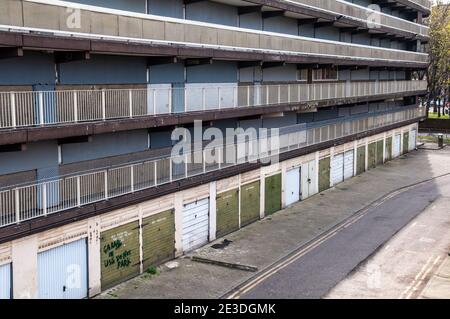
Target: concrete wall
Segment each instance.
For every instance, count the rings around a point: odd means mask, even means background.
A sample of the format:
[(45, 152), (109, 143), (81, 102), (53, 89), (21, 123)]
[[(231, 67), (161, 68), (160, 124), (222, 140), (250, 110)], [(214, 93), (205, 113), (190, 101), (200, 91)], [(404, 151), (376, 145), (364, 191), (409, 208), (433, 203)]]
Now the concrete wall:
[(175, 64), (167, 64), (150, 66), (149, 79), (149, 83), (153, 84), (168, 83), (177, 83), (184, 82), (184, 63), (177, 63)]
[(258, 30), (262, 30), (263, 20), (262, 22), (262, 17), (261, 13), (254, 12), (252, 13), (244, 14), (239, 16), (239, 27), (253, 29)]
[(340, 39), (339, 29), (335, 27), (320, 27), (315, 29), (315, 38), (324, 39), (326, 40), (339, 41)]
[(69, 0), (72, 2), (84, 4), (109, 8), (128, 11), (136, 12), (145, 13), (145, 6), (146, 8), (145, 0)]
[(296, 65), (292, 64), (286, 64), (288, 65), (277, 67), (267, 68), (263, 69), (262, 73), (263, 75), (263, 80), (264, 82), (271, 81), (296, 81), (297, 79), (297, 69)]
[(156, 15), (178, 18), (183, 18), (183, 14), (184, 8), (183, 10), (184, 3), (183, 5), (183, 0), (147, 0), (148, 6), (148, 13)]
[(10, 152), (0, 153), (0, 174), (7, 174), (29, 170), (54, 167), (58, 165), (58, 153), (56, 140), (51, 141), (45, 141), (26, 144), (26, 150), (15, 152)]
[(142, 57), (135, 57), (96, 55), (92, 55), (89, 60), (66, 63), (60, 65), (60, 84), (107, 84), (146, 83), (146, 59)]
[(262, 121), (262, 127), (267, 128), (277, 128), (289, 126), (297, 124), (297, 113), (293, 112), (286, 112), (282, 115), (284, 116), (270, 117), (264, 117)]
[(263, 30), (273, 32), (289, 34), (294, 35), (298, 35), (298, 29), (297, 20), (286, 17), (280, 17), (282, 16), (278, 17), (275, 17), (267, 18), (263, 20)]
[(55, 67), (53, 57), (51, 54), (40, 53), (38, 52), (26, 51), (23, 57), (7, 59), (0, 59), (0, 85), (54, 85), (56, 77), (55, 72)]
[(237, 26), (238, 21), (237, 8), (235, 7), (218, 3), (206, 1), (202, 1), (186, 5), (186, 19), (220, 24), (225, 25), (233, 26)]
[(130, 153), (141, 151), (147, 149), (148, 143), (148, 137), (147, 130), (136, 130), (130, 131), (95, 135), (91, 137), (91, 141), (82, 143), (62, 144), (62, 154), (63, 164), (67, 164), (77, 162)]
[(237, 62), (227, 61), (215, 61), (211, 64), (208, 64), (196, 66), (186, 67), (186, 82), (191, 83), (233, 83), (237, 82), (238, 73), (237, 68)]

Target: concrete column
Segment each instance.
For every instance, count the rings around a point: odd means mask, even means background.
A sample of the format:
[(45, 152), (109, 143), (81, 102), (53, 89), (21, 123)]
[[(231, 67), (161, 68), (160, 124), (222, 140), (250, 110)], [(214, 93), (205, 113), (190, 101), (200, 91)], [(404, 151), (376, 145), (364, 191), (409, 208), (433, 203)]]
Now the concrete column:
[(216, 239), (216, 196), (217, 194), (216, 181), (212, 181), (214, 182), (210, 182), (210, 190), (209, 211), (209, 225), (210, 223), (209, 232), (209, 237), (210, 241), (212, 241)]
[(89, 297), (93, 297), (101, 292), (101, 258), (100, 249), (101, 251), (100, 240), (101, 235), (100, 228), (100, 218), (92, 218), (88, 220), (88, 256), (89, 290)]
[(178, 193), (175, 197), (174, 203), (175, 223), (175, 256), (178, 257), (182, 255), (183, 253), (182, 237), (182, 233), (183, 209), (183, 198), (182, 193)]
[(262, 169), (260, 169), (260, 217), (261, 219), (265, 217), (265, 177), (264, 170)]
[(281, 165), (281, 203), (283, 208), (286, 207), (286, 192), (285, 188), (286, 180), (286, 175), (287, 171), (286, 164), (287, 162), (285, 161), (280, 163)]
[(13, 297), (16, 299), (34, 299), (38, 298), (38, 267), (37, 263), (38, 243), (37, 235), (33, 235), (13, 241), (12, 244), (12, 257), (13, 293)]
[(353, 175), (356, 175), (357, 169), (357, 156), (358, 142), (356, 139), (354, 142), (354, 147), (353, 145), (354, 151), (354, 156), (353, 161), (354, 165), (353, 170)]
[(365, 171), (369, 170), (368, 169), (368, 139), (366, 136), (365, 141)]
[(313, 70), (312, 68), (308, 68), (307, 71), (307, 84), (312, 84), (313, 82)]
[(334, 156), (335, 147), (334, 146), (330, 148), (330, 188), (334, 186), (334, 184), (332, 176), (332, 164)]
[(318, 193), (319, 189), (319, 157), (320, 159), (319, 151), (316, 151), (315, 156), (315, 168), (314, 185), (314, 190), (313, 194), (314, 194)]
[(386, 153), (386, 137), (387, 133), (385, 132), (384, 131), (383, 142), (383, 163), (385, 163)]

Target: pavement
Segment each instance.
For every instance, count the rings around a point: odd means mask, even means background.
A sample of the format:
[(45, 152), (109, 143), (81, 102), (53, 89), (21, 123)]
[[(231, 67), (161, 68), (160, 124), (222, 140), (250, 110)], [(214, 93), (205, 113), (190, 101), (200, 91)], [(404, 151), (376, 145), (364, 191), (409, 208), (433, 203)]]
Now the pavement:
[[(340, 184), (336, 187), (291, 206), (225, 237), (232, 242), (221, 249), (212, 249), (213, 244), (221, 243), (223, 238), (160, 267), (157, 275), (146, 274), (121, 284), (101, 294), (97, 298), (219, 298), (247, 284), (279, 263), (337, 227), (356, 214), (375, 209), (382, 199), (400, 189), (442, 175), (450, 173), (449, 157), (450, 149), (446, 148), (440, 150), (417, 150)], [(406, 197), (395, 203), (391, 203), (393, 211), (406, 203), (408, 208), (402, 210), (408, 216), (396, 215), (394, 226), (390, 227), (391, 219), (379, 208), (377, 214), (367, 214), (352, 224), (353, 233), (340, 232), (331, 240), (329, 239), (317, 247), (323, 250), (320, 258), (316, 259), (319, 252), (316, 247), (307, 253), (315, 258), (304, 256), (297, 261), (307, 261), (309, 272), (294, 264), (273, 276), (239, 297), (295, 297), (320, 298), (376, 251), (398, 231), (428, 207), (430, 201), (436, 200), (439, 195), (436, 184), (431, 181), (419, 187), (425, 187), (416, 193), (420, 200), (412, 201)], [(381, 221), (378, 226), (382, 234), (378, 237), (373, 235), (376, 241), (368, 240), (356, 248), (360, 253), (349, 261), (344, 258), (339, 259), (339, 251), (334, 251), (330, 248), (341, 249), (352, 243), (357, 243), (373, 224)], [(192, 261), (193, 256), (220, 262), (256, 267), (258, 272), (254, 272)], [(308, 274), (316, 274), (307, 286), (303, 282), (292, 285), (273, 286), (274, 278), (287, 284), (294, 273), (296, 278), (301, 270), (301, 275), (308, 279)], [(323, 273), (317, 271), (317, 266), (333, 264), (333, 259), (338, 260), (336, 271), (331, 271), (329, 279), (324, 280)], [(332, 252), (327, 260), (327, 250)], [(316, 287), (317, 282), (326, 284)]]

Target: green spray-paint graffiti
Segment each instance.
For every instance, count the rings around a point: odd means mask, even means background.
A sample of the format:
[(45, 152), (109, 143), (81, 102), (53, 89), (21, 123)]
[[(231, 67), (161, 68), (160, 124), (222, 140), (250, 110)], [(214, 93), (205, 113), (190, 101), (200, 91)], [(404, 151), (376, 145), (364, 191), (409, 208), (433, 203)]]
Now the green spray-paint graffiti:
[(126, 268), (126, 267), (130, 266), (131, 262), (131, 254), (132, 254), (131, 250), (125, 250), (117, 254), (117, 252), (123, 245), (121, 240), (117, 239), (107, 244), (103, 247), (103, 251), (108, 257), (104, 262), (104, 267), (107, 268), (116, 265), (116, 269)]

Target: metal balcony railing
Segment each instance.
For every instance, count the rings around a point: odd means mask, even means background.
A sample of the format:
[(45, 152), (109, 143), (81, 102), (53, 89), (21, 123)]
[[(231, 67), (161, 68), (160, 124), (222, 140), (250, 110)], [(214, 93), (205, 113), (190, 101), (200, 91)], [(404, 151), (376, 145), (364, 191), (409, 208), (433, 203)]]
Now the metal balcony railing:
[(273, 134), (268, 137), (267, 152), (262, 151), (255, 154), (249, 151), (251, 141), (239, 144), (224, 144), (214, 151), (207, 148), (201, 151), (155, 159), (89, 172), (85, 172), (75, 175), (56, 178), (29, 185), (12, 186), (0, 190), (0, 227), (6, 226), (58, 212), (165, 184), (171, 182), (259, 159), (267, 159), (268, 154), (273, 155), (355, 134), (424, 116), (426, 108), (411, 108), (400, 111), (371, 116), (311, 127), (307, 127), (303, 124), (281, 128), (277, 146), (272, 143)]
[(206, 85), (199, 87), (171, 88), (118, 89), (10, 92), (0, 92), (0, 128), (16, 128), (32, 126), (44, 126), (58, 124), (108, 120), (115, 119), (198, 111), (227, 109), (232, 108), (266, 106), (289, 103), (317, 102), (323, 100), (340, 99), (425, 90), (427, 85), (425, 81), (367, 81), (365, 82), (339, 82), (331, 83), (263, 85), (244, 86), (232, 85), (214, 86)]

